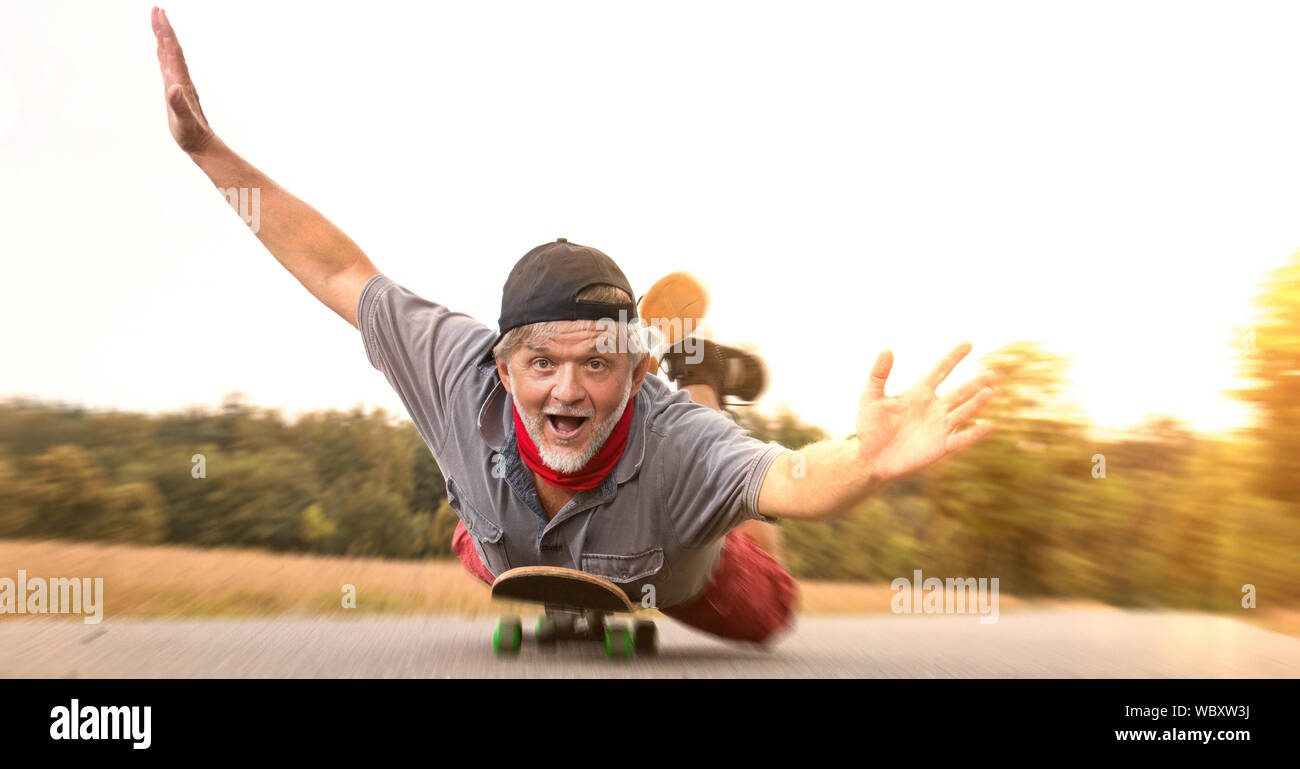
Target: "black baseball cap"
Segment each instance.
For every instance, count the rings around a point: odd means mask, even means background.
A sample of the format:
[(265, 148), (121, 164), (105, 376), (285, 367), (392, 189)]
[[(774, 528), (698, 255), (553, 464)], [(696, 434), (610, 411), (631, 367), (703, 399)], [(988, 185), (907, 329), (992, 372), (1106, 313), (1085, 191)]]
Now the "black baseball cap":
[[(610, 257), (597, 249), (568, 242), (564, 237), (532, 249), (516, 263), (504, 284), (498, 337), (493, 348), (508, 331), (521, 326), (547, 321), (612, 319), (616, 321), (636, 318), (636, 302), (602, 302), (576, 299), (579, 293), (593, 285), (609, 285), (622, 289), (630, 298), (635, 295), (624, 273)], [(492, 360), (490, 349), (485, 360)]]

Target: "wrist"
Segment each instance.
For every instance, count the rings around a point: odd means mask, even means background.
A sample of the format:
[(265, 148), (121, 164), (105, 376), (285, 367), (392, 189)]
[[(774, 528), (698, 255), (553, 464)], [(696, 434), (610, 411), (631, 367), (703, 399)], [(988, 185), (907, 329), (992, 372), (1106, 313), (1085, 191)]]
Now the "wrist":
[(206, 159), (229, 152), (228, 146), (214, 133), (209, 133), (206, 137), (196, 142), (196, 146), (186, 150), (187, 154), (194, 163), (199, 164)]
[(875, 468), (874, 456), (869, 456), (865, 450), (861, 440), (854, 434), (845, 439), (848, 445), (846, 451), (853, 456), (852, 466), (853, 470), (852, 477), (856, 485), (864, 489), (871, 488), (881, 479)]

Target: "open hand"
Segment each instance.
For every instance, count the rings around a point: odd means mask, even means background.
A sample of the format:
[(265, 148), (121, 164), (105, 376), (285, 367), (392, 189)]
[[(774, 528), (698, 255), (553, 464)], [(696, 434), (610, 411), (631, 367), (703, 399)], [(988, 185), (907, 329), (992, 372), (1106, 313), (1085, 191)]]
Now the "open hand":
[(178, 145), (188, 153), (199, 152), (214, 139), (214, 133), (202, 111), (196, 89), (190, 77), (179, 42), (163, 10), (154, 6), (151, 12), (152, 25), (157, 41), (157, 54), (161, 68), (164, 85), (170, 131)]
[(875, 363), (861, 398), (857, 423), (857, 438), (863, 459), (873, 464), (875, 472), (884, 480), (896, 478), (923, 468), (948, 454), (972, 445), (992, 432), (992, 424), (979, 424), (958, 433), (954, 430), (977, 415), (993, 396), (992, 374), (981, 374), (940, 398), (935, 391), (952, 370), (971, 351), (971, 344), (964, 342), (955, 347), (916, 385), (896, 396), (886, 396), (883, 390), (893, 362), (893, 353), (887, 350), (881, 353)]

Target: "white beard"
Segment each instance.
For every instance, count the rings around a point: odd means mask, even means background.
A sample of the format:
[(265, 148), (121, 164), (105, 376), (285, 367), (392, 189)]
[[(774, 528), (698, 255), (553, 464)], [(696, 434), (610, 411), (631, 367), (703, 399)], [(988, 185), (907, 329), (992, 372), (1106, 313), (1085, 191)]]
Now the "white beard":
[(603, 422), (595, 426), (592, 439), (588, 444), (588, 448), (581, 452), (567, 451), (557, 451), (545, 438), (544, 426), (548, 414), (590, 417), (595, 413), (590, 410), (585, 411), (566, 411), (562, 409), (545, 409), (535, 417), (531, 417), (522, 411), (519, 412), (527, 433), (537, 448), (544, 464), (552, 470), (567, 475), (572, 475), (583, 469), (603, 446), (622, 416), (627, 407), (632, 388), (632, 379), (629, 375), (628, 381), (623, 391), (620, 408)]

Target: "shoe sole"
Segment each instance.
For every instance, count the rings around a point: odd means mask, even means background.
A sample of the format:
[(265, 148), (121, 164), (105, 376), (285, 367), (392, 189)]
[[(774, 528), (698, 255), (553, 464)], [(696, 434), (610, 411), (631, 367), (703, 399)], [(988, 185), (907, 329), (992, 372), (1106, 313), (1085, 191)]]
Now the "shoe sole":
[[(707, 311), (709, 302), (707, 290), (697, 278), (687, 272), (677, 271), (662, 277), (642, 296), (638, 306), (638, 312), (643, 322), (657, 329), (662, 343), (666, 348), (674, 345), (700, 325)], [(655, 355), (652, 370), (657, 371), (659, 360)]]

